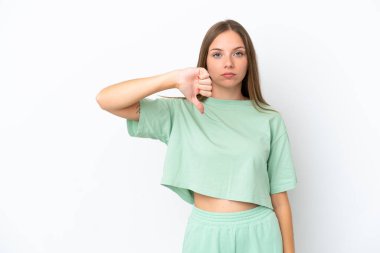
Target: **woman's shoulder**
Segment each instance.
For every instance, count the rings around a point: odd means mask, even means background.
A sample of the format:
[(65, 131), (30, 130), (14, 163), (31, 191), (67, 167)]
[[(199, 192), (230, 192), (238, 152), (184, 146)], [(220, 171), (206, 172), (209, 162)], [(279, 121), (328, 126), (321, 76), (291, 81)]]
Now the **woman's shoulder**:
[(257, 111), (263, 115), (265, 115), (270, 118), (277, 118), (281, 117), (281, 112), (275, 107), (271, 105), (260, 102), (255, 102), (254, 105)]

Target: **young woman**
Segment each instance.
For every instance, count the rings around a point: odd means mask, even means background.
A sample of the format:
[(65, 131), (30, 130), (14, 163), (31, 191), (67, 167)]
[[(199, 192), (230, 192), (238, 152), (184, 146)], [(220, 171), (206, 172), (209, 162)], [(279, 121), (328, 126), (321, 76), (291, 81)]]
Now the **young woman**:
[[(197, 67), (178, 69), (154, 76), (129, 80), (104, 88), (97, 96), (97, 101), (102, 109), (126, 119), (129, 136), (156, 139), (168, 145), (161, 184), (169, 188), (185, 201), (193, 205), (187, 224), (182, 249), (182, 253), (295, 253), (291, 208), (286, 192), (296, 187), (297, 179), (292, 160), (290, 143), (285, 124), (281, 114), (266, 103), (261, 93), (258, 68), (254, 48), (249, 35), (242, 25), (233, 20), (224, 20), (213, 25), (205, 35), (200, 51)], [(163, 97), (154, 99), (146, 98), (151, 94), (176, 87), (185, 97)]]

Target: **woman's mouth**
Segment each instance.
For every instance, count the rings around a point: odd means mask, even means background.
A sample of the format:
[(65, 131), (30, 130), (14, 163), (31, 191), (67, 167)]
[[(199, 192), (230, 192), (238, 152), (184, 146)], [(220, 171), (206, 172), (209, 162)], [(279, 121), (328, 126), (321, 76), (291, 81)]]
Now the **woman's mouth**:
[(235, 76), (235, 74), (231, 73), (227, 73), (222, 75), (223, 76), (226, 78), (231, 78)]

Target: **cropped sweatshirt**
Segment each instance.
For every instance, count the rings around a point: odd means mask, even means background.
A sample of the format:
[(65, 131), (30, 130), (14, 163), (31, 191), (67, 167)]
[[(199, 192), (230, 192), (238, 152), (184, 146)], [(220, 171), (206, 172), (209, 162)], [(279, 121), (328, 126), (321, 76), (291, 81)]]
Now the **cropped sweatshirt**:
[(209, 97), (203, 102), (205, 113), (201, 114), (194, 104), (183, 98), (147, 98), (140, 99), (140, 115), (138, 121), (126, 119), (129, 136), (156, 139), (167, 145), (161, 180), (160, 184), (169, 188), (185, 201), (190, 204), (194, 204), (194, 192), (217, 198), (253, 203), (273, 209), (270, 195), (290, 190), (296, 187), (297, 179), (291, 153), (291, 147), (285, 123), (279, 111), (258, 110), (253, 106), (251, 100), (231, 100)]

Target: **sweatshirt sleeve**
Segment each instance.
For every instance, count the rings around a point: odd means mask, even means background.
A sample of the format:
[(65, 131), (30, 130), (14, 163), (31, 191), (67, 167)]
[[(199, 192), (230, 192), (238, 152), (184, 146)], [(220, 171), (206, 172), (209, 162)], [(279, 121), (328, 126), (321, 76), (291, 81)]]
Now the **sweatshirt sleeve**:
[(267, 163), (268, 174), (270, 183), (270, 194), (273, 194), (290, 190), (295, 188), (297, 183), (297, 177), (292, 157), (291, 149), (291, 145), (284, 121), (281, 117), (280, 117), (276, 124), (276, 127), (273, 128), (273, 137), (271, 143), (270, 151)]
[(166, 144), (168, 143), (170, 136), (173, 122), (174, 108), (174, 98), (157, 98), (153, 99), (149, 98), (144, 98), (140, 100), (140, 113), (139, 120), (126, 119), (127, 123), (127, 129), (130, 136), (135, 137), (147, 138), (156, 139)]

